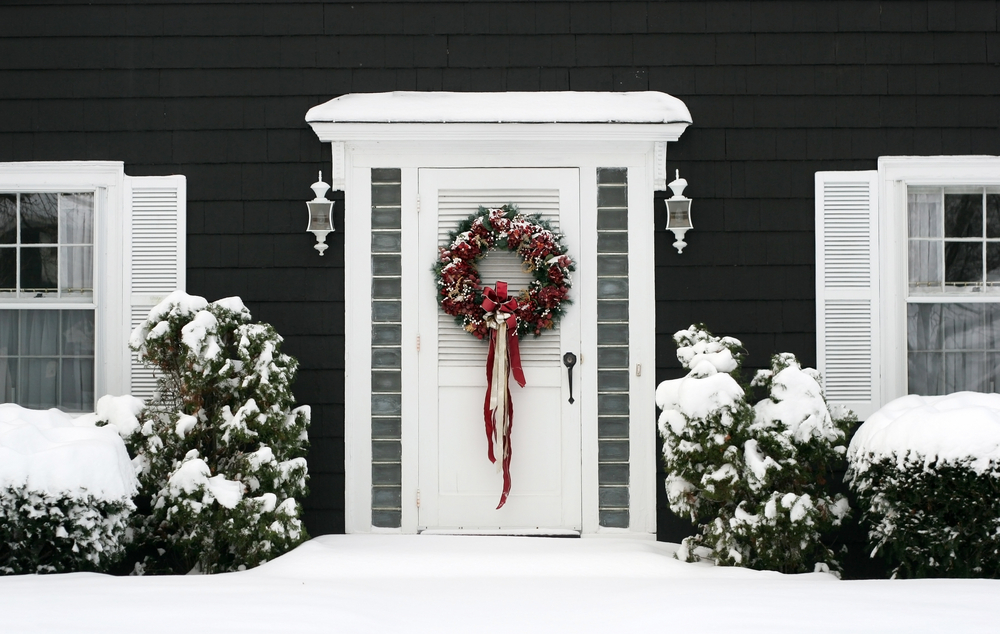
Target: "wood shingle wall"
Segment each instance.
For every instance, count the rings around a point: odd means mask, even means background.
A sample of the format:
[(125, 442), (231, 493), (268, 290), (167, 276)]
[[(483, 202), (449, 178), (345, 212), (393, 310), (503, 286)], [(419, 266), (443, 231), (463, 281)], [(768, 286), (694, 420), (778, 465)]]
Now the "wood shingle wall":
[[(13, 0), (0, 5), (0, 161), (91, 159), (124, 160), (131, 175), (181, 173), (188, 177), (188, 291), (212, 298), (240, 294), (257, 318), (271, 322), (286, 339), (285, 349), (302, 361), (296, 396), (313, 407), (311, 490), (306, 519), (311, 533), (335, 532), (343, 528), (343, 237), (333, 234), (323, 259), (311, 247), (303, 204), (318, 169), (329, 169), (328, 151), (302, 121), (307, 108), (344, 93), (397, 90), (661, 90), (685, 100), (695, 122), (667, 154), (669, 174), (678, 168), (690, 184), (695, 226), (682, 256), (671, 248), (661, 201), (657, 221), (658, 378), (679, 374), (670, 333), (695, 321), (744, 340), (755, 368), (778, 350), (795, 351), (807, 364), (815, 363), (813, 204), (813, 174), (820, 170), (873, 169), (880, 154), (1000, 154), (1000, 37), (996, 2), (354, 2), (35, 2), (19, 4)], [(664, 532), (675, 526), (663, 513), (660, 524)]]

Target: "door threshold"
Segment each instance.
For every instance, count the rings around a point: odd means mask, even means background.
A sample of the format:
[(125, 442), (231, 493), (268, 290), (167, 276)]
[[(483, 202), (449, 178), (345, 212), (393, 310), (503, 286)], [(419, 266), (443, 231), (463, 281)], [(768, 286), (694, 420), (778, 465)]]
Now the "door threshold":
[(453, 528), (443, 529), (419, 529), (417, 534), (428, 535), (456, 535), (501, 536), (524, 536), (574, 538), (581, 536), (581, 530), (569, 529), (537, 528), (501, 529), (500, 528), (492, 529), (488, 528), (478, 529)]

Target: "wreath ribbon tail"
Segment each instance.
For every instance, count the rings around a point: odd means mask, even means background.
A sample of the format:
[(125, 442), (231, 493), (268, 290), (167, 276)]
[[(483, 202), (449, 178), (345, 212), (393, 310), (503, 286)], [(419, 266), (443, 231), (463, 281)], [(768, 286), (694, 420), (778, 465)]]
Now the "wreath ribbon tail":
[(508, 497), (511, 487), (511, 477), (510, 473), (511, 455), (511, 432), (513, 420), (513, 402), (509, 390), (507, 396), (509, 418), (505, 427), (502, 441), (503, 445), (502, 471), (503, 473), (503, 487), (501, 497), (496, 510), (498, 510), (503, 507)]
[(494, 448), (494, 438), (496, 435), (496, 429), (492, 403), (493, 401), (493, 370), (495, 355), (495, 334), (491, 333), (486, 369), (487, 387), (484, 405), (484, 414), (485, 428), (488, 444), (488, 457), (491, 463), (496, 463)]

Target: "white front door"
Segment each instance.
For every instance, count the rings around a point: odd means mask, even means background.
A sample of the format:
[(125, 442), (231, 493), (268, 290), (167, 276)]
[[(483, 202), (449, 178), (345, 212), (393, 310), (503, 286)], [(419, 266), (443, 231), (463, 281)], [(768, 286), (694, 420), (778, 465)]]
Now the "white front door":
[[(439, 308), (434, 277), (429, 270), (450, 231), (480, 207), (496, 207), (513, 202), (524, 213), (539, 213), (565, 236), (563, 241), (579, 272), (584, 263), (580, 253), (580, 193), (578, 168), (459, 169), (419, 169), (419, 260), (429, 268), (419, 272), (420, 330), (418, 417), (419, 491), (418, 530), (501, 533), (562, 532), (581, 531), (581, 461), (580, 368), (574, 368), (574, 404), (569, 404), (569, 385), (562, 357), (565, 352), (580, 353), (579, 288), (572, 289), (572, 304), (556, 329), (536, 338), (528, 334), (520, 343), (526, 386), (522, 389), (511, 380), (514, 415), (511, 444), (511, 493), (503, 509), (496, 509), (502, 491), (502, 476), (488, 458), (483, 409), (487, 344), (472, 337)], [(531, 279), (521, 271), (519, 256), (503, 251), (494, 251), (479, 263), (483, 284), (492, 286), (497, 279), (509, 282), (512, 296)]]

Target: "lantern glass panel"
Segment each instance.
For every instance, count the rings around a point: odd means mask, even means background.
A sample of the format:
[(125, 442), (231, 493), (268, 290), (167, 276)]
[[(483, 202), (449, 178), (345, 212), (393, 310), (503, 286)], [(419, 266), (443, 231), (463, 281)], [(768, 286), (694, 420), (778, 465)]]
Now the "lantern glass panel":
[(690, 216), (690, 200), (685, 200), (675, 201), (667, 200), (668, 214), (668, 229), (681, 228), (692, 228)]
[(332, 231), (331, 212), (333, 203), (328, 201), (326, 202), (308, 202), (309, 216), (309, 222), (308, 231)]

